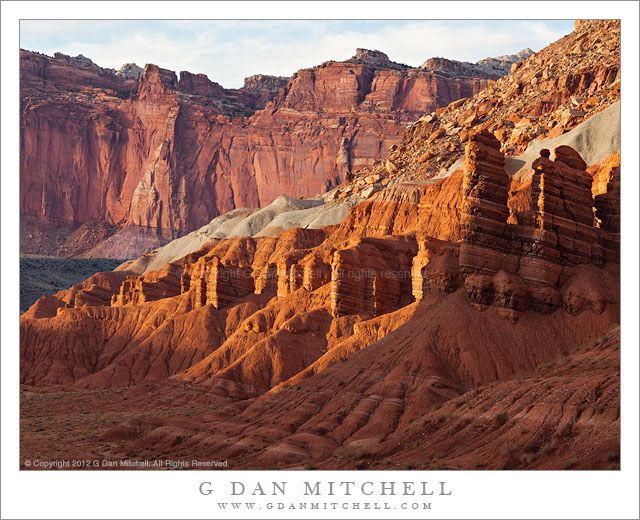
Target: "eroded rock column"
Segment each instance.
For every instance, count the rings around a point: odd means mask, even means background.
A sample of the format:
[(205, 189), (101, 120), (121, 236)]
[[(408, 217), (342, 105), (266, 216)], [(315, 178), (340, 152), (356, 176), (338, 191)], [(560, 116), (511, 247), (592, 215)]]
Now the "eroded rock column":
[(354, 247), (335, 251), (331, 268), (331, 313), (336, 317), (352, 314), (369, 313), (380, 315), (394, 310), (411, 301), (411, 268), (413, 258), (417, 252), (417, 245), (413, 237), (402, 236), (386, 239), (363, 238)]
[(507, 205), (508, 189), (508, 176), (504, 169), (504, 155), (500, 151), (500, 142), (486, 130), (471, 136), (465, 152), (463, 191), (463, 200), (461, 212), (461, 225), (462, 243), (460, 249), (460, 269), (463, 274), (478, 274), (492, 276), (501, 268), (510, 266), (513, 262), (507, 257), (510, 250), (509, 236), (507, 228), (507, 220), (509, 213)]
[(223, 264), (217, 257), (213, 257), (208, 266), (207, 287), (207, 296), (206, 303), (214, 305), (214, 307), (219, 308), (235, 304), (244, 297), (254, 292), (254, 282), (251, 269), (230, 265)]

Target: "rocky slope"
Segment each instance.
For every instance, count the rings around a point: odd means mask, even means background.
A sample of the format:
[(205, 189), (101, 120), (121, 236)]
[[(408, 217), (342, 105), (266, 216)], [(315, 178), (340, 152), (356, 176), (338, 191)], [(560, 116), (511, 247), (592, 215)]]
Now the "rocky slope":
[[(619, 25), (615, 22), (577, 22), (576, 31), (533, 56), (507, 76), (470, 99), (454, 103), (412, 125), (387, 157), (318, 199), (283, 199), (258, 211), (238, 209), (168, 247), (37, 303), (21, 319), (21, 374), (27, 413), (22, 458), (39, 449), (54, 454), (57, 439), (69, 439), (62, 416), (84, 408), (101, 412), (77, 420), (76, 435), (85, 439), (69, 451), (94, 458), (156, 457), (228, 459), (234, 468), (571, 469), (614, 469), (619, 462), (619, 220), (620, 180), (619, 155), (611, 154), (618, 89)], [(548, 66), (549, 76), (566, 87), (540, 116), (540, 142), (534, 132), (499, 138), (509, 116), (539, 103), (551, 93), (527, 87), (515, 98), (508, 97), (514, 81), (532, 80)], [(558, 136), (549, 136), (548, 124), (586, 91), (597, 101)], [(350, 205), (347, 216), (331, 225), (311, 225), (319, 212)], [(48, 413), (56, 427), (41, 438), (33, 431)], [(460, 119), (470, 123), (450, 133), (447, 125)], [(566, 144), (584, 143), (589, 133), (590, 144), (579, 151)], [(509, 160), (522, 156), (520, 169), (512, 170)], [(505, 100), (488, 109), (487, 96)], [(47, 397), (52, 391), (61, 395), (59, 403)], [(594, 135), (593, 120), (605, 137)]]
[[(533, 143), (563, 135), (591, 117), (609, 107), (620, 99), (620, 68), (619, 23), (615, 21), (582, 21), (577, 23), (575, 31), (512, 67), (512, 72), (469, 99), (461, 99), (422, 117), (409, 128), (402, 143), (392, 150), (385, 161), (380, 161), (373, 167), (364, 169), (360, 175), (380, 174), (403, 180), (426, 180), (447, 174), (462, 157), (468, 136), (476, 130), (488, 129), (500, 142), (502, 151), (509, 157), (519, 156)], [(581, 145), (580, 153), (585, 153), (587, 146)], [(615, 124), (611, 124), (610, 130), (615, 130)], [(609, 150), (616, 145), (607, 145)]]
[[(126, 64), (118, 72), (101, 68), (82, 56), (74, 58), (59, 54), (51, 57), (21, 50), (21, 216), (34, 222), (44, 238), (48, 231), (77, 227), (93, 221), (130, 228), (107, 249), (89, 254), (121, 258), (133, 249), (135, 256), (208, 223), (213, 218), (234, 208), (265, 206), (281, 195), (313, 196), (344, 181), (353, 172), (384, 156), (390, 147), (401, 139), (405, 124), (456, 99), (473, 95), (486, 86), (486, 74), (465, 77), (393, 64), (383, 53), (359, 49), (353, 60), (326, 63), (314, 68), (300, 70), (289, 79), (258, 75), (246, 79), (244, 89), (225, 89), (203, 75), (181, 71), (179, 78), (174, 72), (148, 64), (141, 73), (135, 64)], [(39, 251), (63, 254), (75, 244), (38, 242)], [(27, 233), (23, 233), (22, 251), (35, 252)]]
[[(293, 199), (283, 196), (260, 210), (245, 208), (232, 211), (214, 219), (207, 225), (166, 245), (121, 265), (119, 269), (138, 274), (158, 269), (198, 249), (210, 240), (248, 236), (259, 237), (270, 236), (295, 227), (312, 229), (341, 223), (347, 216), (351, 207), (370, 200), (357, 208), (357, 219), (367, 234), (378, 233), (391, 234), (400, 230), (414, 229), (419, 219), (422, 229), (433, 236), (455, 239), (459, 238), (459, 212), (462, 160), (458, 160), (446, 173), (425, 181), (405, 181), (401, 175), (392, 180), (388, 174), (358, 175), (355, 181), (332, 190), (322, 196), (311, 199)], [(606, 193), (606, 185), (611, 179), (612, 169), (619, 165), (619, 153), (613, 153), (620, 148), (620, 109), (618, 101), (559, 137), (532, 141), (523, 155), (505, 158), (505, 169), (510, 176), (509, 207), (511, 213), (529, 209), (531, 182), (533, 174), (532, 164), (540, 155), (540, 151), (546, 147), (553, 149), (563, 145), (571, 147), (593, 164), (590, 174), (598, 178), (594, 187), (594, 194)], [(98, 250), (108, 248), (111, 240), (107, 240)], [(388, 210), (382, 211), (382, 205), (387, 205)], [(515, 217), (510, 216), (510, 222), (515, 223)]]
[(420, 68), (435, 70), (439, 70), (449, 72), (458, 75), (463, 75), (471, 77), (479, 75), (485, 75), (491, 79), (497, 79), (511, 72), (512, 66), (526, 59), (534, 53), (530, 48), (521, 50), (517, 54), (500, 56), (493, 58), (486, 58), (475, 63), (457, 61), (439, 57), (435, 58), (431, 58), (422, 64)]

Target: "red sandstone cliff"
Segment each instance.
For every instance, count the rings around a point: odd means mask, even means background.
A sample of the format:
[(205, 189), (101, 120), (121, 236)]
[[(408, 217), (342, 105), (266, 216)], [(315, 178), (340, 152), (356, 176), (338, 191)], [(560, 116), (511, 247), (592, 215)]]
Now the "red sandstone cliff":
[(93, 221), (150, 228), (170, 239), (204, 225), (214, 217), (235, 208), (264, 206), (280, 195), (312, 196), (342, 182), (351, 172), (373, 163), (401, 139), (405, 124), (456, 99), (472, 95), (487, 85), (484, 77), (462, 78), (430, 71), (395, 66), (392, 62), (381, 63), (364, 54), (356, 63), (329, 62), (317, 67), (301, 70), (290, 79), (261, 76), (248, 77), (244, 89), (227, 90), (201, 74), (181, 73), (179, 79), (173, 72), (148, 64), (137, 82), (131, 74), (117, 75), (86, 60), (58, 55), (53, 58), (21, 50), (21, 215), (32, 224), (51, 230)]
[[(617, 155), (589, 167), (577, 151), (563, 144), (539, 150), (526, 181), (514, 181), (507, 171), (506, 156), (534, 138), (500, 140), (493, 126), (507, 116), (537, 104), (548, 92), (528, 88), (512, 100), (511, 84), (548, 66), (556, 82), (568, 85), (540, 120), (549, 123), (575, 96), (590, 92), (596, 101), (574, 127), (618, 100), (615, 84), (617, 23), (604, 21), (578, 24), (576, 32), (547, 49), (510, 78), (496, 82), (492, 95), (485, 91), (409, 128), (400, 144), (373, 168), (373, 185), (357, 177), (335, 193), (377, 185), (378, 193), (352, 208), (342, 223), (320, 229), (292, 229), (267, 238), (214, 239), (159, 271), (128, 277), (123, 272), (98, 277), (37, 303), (21, 320), (21, 381), (25, 388), (26, 423), (36, 425), (44, 401), (65, 420), (55, 424), (45, 443), (29, 431), (23, 433), (23, 458), (33, 450), (52, 450), (58, 436), (72, 441), (65, 419), (88, 399), (109, 417), (99, 422), (100, 440), (110, 444), (95, 456), (107, 458), (128, 453), (161, 456), (228, 458), (236, 468), (299, 467), (337, 468), (512, 469), (615, 469), (619, 459), (619, 233), (620, 169)], [(567, 58), (561, 49), (574, 49), (577, 41), (594, 52)], [(465, 138), (446, 129), (457, 120), (467, 121)], [(572, 82), (568, 59), (587, 65)], [(84, 441), (72, 449), (95, 454), (95, 440)], [(440, 167), (463, 157), (449, 174), (434, 178)], [(495, 106), (486, 103), (487, 94), (506, 100)], [(51, 388), (60, 393), (62, 402), (45, 397)], [(130, 416), (117, 415), (125, 406)]]

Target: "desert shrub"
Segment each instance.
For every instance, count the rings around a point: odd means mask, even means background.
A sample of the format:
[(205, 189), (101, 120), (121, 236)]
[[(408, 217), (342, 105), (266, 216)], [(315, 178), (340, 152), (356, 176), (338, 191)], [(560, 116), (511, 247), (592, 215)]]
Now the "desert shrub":
[(560, 436), (564, 437), (568, 437), (572, 435), (573, 431), (573, 425), (574, 424), (570, 423), (563, 427), (560, 432)]
[(339, 447), (335, 452), (336, 455), (347, 458), (356, 459), (363, 459), (367, 457), (369, 453), (363, 450), (356, 451), (345, 447)]
[(525, 465), (527, 465), (531, 464), (537, 460), (537, 456), (533, 453), (523, 453), (520, 458), (520, 462)]
[(498, 426), (502, 426), (506, 424), (508, 420), (508, 415), (505, 413), (499, 413), (495, 415), (494, 420), (495, 424)]
[(547, 443), (543, 445), (540, 450), (542, 453), (547, 455), (551, 453), (555, 450), (555, 446), (551, 443)]
[(615, 462), (619, 460), (619, 454), (615, 452), (611, 451), (609, 451), (605, 453), (603, 458), (605, 462)]
[(501, 451), (504, 456), (509, 457), (513, 454), (515, 450), (515, 446), (511, 443), (506, 443), (503, 447)]

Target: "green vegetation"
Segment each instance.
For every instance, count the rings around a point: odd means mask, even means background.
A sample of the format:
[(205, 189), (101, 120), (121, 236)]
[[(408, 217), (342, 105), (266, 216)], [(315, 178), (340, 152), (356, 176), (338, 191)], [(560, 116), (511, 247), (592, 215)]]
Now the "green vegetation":
[(44, 295), (51, 295), (68, 288), (85, 280), (94, 274), (113, 270), (121, 264), (123, 260), (51, 257), (32, 255), (25, 255), (20, 257), (20, 314), (24, 313), (39, 298)]

